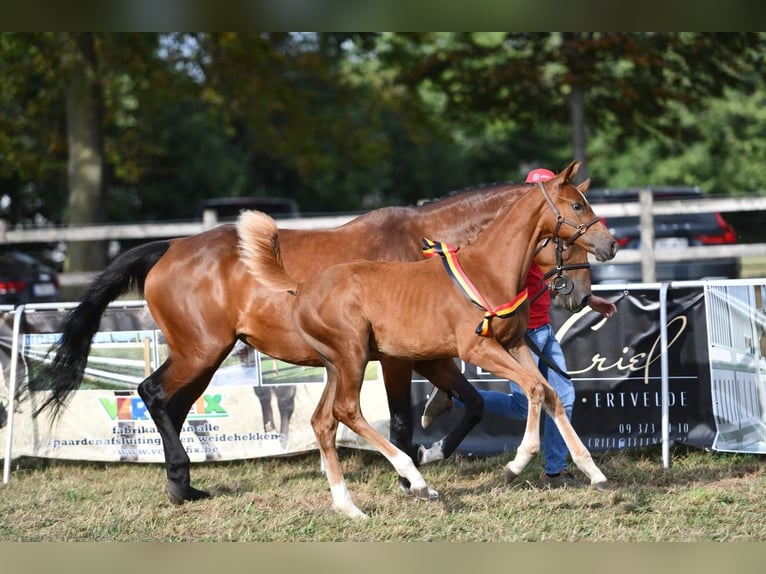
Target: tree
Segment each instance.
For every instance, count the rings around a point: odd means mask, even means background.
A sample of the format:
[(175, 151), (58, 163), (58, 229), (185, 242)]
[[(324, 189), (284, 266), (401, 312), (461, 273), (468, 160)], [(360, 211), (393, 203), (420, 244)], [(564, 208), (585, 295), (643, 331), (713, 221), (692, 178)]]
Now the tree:
[(587, 163), (587, 134), (608, 125), (617, 128), (624, 136), (660, 132), (668, 134), (679, 128), (673, 105), (679, 104), (691, 111), (697, 109), (710, 97), (720, 96), (726, 87), (742, 88), (751, 85), (766, 46), (764, 35), (759, 33), (635, 33), (578, 32), (574, 33), (482, 33), (400, 34), (388, 35), (379, 52), (389, 66), (398, 68), (398, 83), (444, 96), (444, 113), (460, 121), (481, 122), (498, 117), (530, 131), (540, 131), (558, 123), (570, 125), (573, 157)]
[[(106, 188), (104, 158), (104, 91), (94, 37), (92, 33), (69, 34), (64, 32), (60, 35), (61, 55), (61, 70), (64, 86), (66, 106), (68, 163), (68, 200), (69, 222), (72, 226), (81, 223), (102, 223), (106, 221)], [(106, 262), (106, 245), (96, 246), (75, 242), (70, 245), (64, 269), (68, 271), (102, 270)]]
[(0, 76), (0, 177), (0, 194), (3, 198), (0, 216), (14, 224), (27, 225), (42, 224), (56, 220), (55, 206), (65, 202), (67, 191), (65, 182), (66, 174), (66, 143), (63, 118), (64, 103), (63, 92), (58, 81), (58, 60), (55, 35), (50, 33), (40, 34), (16, 34), (0, 33), (0, 62), (3, 72)]

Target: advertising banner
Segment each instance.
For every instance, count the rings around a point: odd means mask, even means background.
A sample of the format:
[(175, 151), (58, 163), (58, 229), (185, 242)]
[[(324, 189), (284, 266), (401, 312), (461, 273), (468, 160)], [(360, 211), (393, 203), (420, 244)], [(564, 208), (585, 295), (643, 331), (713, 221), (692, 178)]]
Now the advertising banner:
[[(31, 415), (49, 394), (45, 391), (31, 392), (22, 383), (15, 404), (12, 455), (82, 460), (134, 462), (164, 462), (160, 435), (135, 387), (165, 360), (167, 354), (164, 340), (144, 305), (109, 308), (93, 341), (83, 382), (55, 422), (45, 413), (35, 418)], [(265, 356), (239, 342), (216, 373), (207, 389), (193, 405), (182, 429), (181, 439), (192, 462), (254, 458), (302, 452), (318, 448), (309, 421), (324, 389), (325, 373), (323, 368), (297, 366)], [(59, 309), (26, 312), (17, 351), (20, 357), (17, 380), (23, 381), (45, 357), (55, 340), (66, 311)], [(384, 435), (388, 435), (388, 408), (378, 363), (369, 364), (361, 398), (363, 410), (368, 421)], [(11, 341), (13, 313), (3, 315), (2, 328), (9, 335), (2, 346), (4, 378), (9, 376), (6, 359), (12, 354)], [(338, 445), (359, 448), (370, 447), (355, 434), (341, 424), (338, 431)], [(0, 421), (0, 438), (5, 444), (5, 421)]]
[[(661, 341), (660, 292), (656, 286), (597, 287), (597, 292), (617, 304), (617, 313), (608, 320), (587, 308), (575, 315), (554, 307), (551, 316), (576, 392), (572, 423), (588, 449), (595, 452), (660, 444), (662, 437), (662, 357), (667, 360), (668, 435), (670, 443), (737, 452), (766, 452), (766, 286), (762, 280), (676, 284), (666, 291), (666, 346)], [(12, 455), (107, 461), (163, 462), (163, 453), (159, 435), (135, 387), (167, 358), (165, 342), (143, 302), (126, 302), (108, 307), (92, 346), (83, 383), (54, 425), (46, 416), (30, 416), (47, 394), (26, 389), (27, 372), (46, 359), (70, 307), (31, 308), (23, 313), (19, 338), (13, 339), (14, 309), (0, 309), (0, 444), (12, 444)], [(191, 409), (180, 435), (192, 461), (239, 459), (304, 452), (318, 448), (309, 421), (324, 388), (324, 368), (297, 366), (268, 357), (239, 343), (217, 371), (207, 389)], [(525, 421), (488, 414), (457, 449), (467, 455), (489, 455), (515, 451), (523, 433)], [(437, 420), (427, 431), (418, 424), (432, 384), (414, 373), (411, 393), (415, 443), (429, 444), (442, 438), (456, 424), (463, 412), (454, 409)], [(375, 362), (369, 364), (361, 396), (364, 417), (384, 436), (388, 436), (389, 415), (379, 365)], [(479, 388), (509, 393), (509, 382), (456, 359), (465, 376)], [(15, 353), (18, 360), (17, 384), (12, 441), (8, 441), (10, 360)], [(341, 424), (337, 444), (357, 448), (371, 447)]]

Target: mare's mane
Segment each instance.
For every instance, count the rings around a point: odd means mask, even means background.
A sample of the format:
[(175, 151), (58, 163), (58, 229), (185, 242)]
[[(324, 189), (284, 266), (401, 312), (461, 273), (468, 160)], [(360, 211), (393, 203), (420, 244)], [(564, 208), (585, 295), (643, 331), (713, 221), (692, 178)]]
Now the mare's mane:
[(426, 200), (417, 205), (399, 206), (389, 206), (376, 209), (362, 214), (341, 226), (346, 229), (366, 225), (376, 221), (385, 224), (392, 219), (404, 220), (431, 213), (437, 213), (442, 208), (447, 209), (453, 207), (458, 203), (463, 201), (478, 205), (488, 197), (492, 192), (509, 187), (520, 187), (528, 184), (502, 181), (492, 183), (482, 184), (451, 191), (437, 198)]

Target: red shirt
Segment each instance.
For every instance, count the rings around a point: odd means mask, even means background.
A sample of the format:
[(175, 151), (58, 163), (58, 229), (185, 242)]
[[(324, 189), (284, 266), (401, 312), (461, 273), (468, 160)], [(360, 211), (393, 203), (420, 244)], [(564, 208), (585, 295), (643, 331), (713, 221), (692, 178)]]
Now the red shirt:
[[(530, 305), (528, 328), (533, 329), (540, 327), (550, 322), (549, 311), (551, 304), (550, 293), (546, 286), (545, 292)], [(543, 273), (537, 264), (533, 261), (530, 266), (526, 281), (529, 299), (532, 300), (545, 285), (542, 281)]]

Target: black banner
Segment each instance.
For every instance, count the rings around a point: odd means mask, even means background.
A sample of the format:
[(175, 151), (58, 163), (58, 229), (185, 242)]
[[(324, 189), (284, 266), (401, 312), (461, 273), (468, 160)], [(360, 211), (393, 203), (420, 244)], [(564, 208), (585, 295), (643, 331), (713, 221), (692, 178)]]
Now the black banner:
[[(572, 419), (573, 425), (588, 449), (594, 452), (661, 444), (661, 354), (659, 289), (606, 290), (597, 292), (617, 304), (617, 314), (607, 320), (589, 309), (574, 315), (557, 308), (552, 309), (551, 317), (566, 357), (568, 370), (575, 386), (576, 396)], [(712, 408), (704, 293), (702, 287), (670, 288), (667, 299), (669, 434), (671, 443), (682, 443), (697, 447), (710, 447), (716, 434)], [(523, 433), (524, 422), (489, 414), (469, 435), (458, 450), (464, 454), (487, 455), (516, 450)], [(415, 440), (425, 444), (441, 438), (457, 421), (463, 412), (453, 409), (426, 431), (417, 426)], [(464, 372), (478, 387), (508, 392), (508, 383), (486, 373), (479, 373), (473, 365), (463, 365)], [(413, 387), (414, 420), (419, 421), (431, 384), (418, 378)]]

